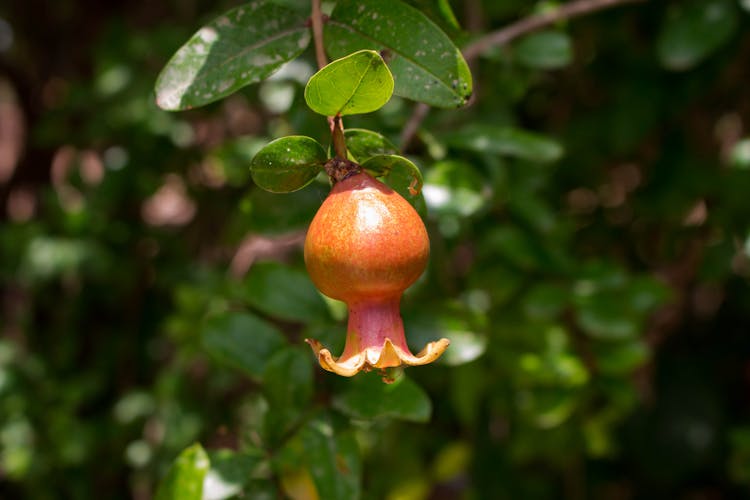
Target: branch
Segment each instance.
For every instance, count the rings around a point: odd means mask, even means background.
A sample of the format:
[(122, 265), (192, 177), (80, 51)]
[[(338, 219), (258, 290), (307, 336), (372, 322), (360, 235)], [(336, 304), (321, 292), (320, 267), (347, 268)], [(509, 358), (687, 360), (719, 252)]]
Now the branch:
[[(316, 59), (319, 69), (321, 69), (328, 64), (324, 46), (323, 29), (323, 23), (324, 19), (321, 8), (321, 0), (311, 0), (311, 20)], [(332, 137), (332, 141), (335, 147), (336, 155), (346, 160), (346, 150), (343, 135), (343, 123), (340, 117), (327, 117), (327, 119)]]
[(325, 52), (323, 40), (323, 15), (321, 9), (321, 0), (311, 0), (311, 19), (316, 59), (319, 69), (323, 67), (327, 64), (327, 58)]
[[(556, 9), (522, 19), (499, 30), (487, 34), (465, 47), (462, 52), (467, 62), (471, 63), (487, 50), (493, 47), (506, 45), (511, 41), (523, 35), (566, 19), (571, 19), (597, 11), (625, 4), (641, 2), (647, 0), (575, 0)], [(415, 107), (411, 116), (404, 127), (401, 137), (401, 149), (405, 150), (415, 135), (429, 111), (429, 106), (423, 103), (419, 103)]]
[(467, 46), (463, 51), (464, 57), (468, 60), (473, 60), (490, 48), (496, 46), (501, 46), (523, 35), (566, 19), (571, 19), (597, 11), (629, 3), (641, 2), (645, 0), (578, 0), (563, 5), (556, 9), (522, 19), (497, 31), (489, 33)]
[(230, 275), (238, 279), (246, 275), (249, 270), (256, 260), (263, 258), (268, 258), (282, 261), (291, 250), (302, 246), (305, 238), (305, 231), (296, 231), (272, 237), (253, 235), (246, 236), (237, 248), (231, 261), (230, 268)]
[(421, 124), (428, 114), (430, 109), (429, 105), (420, 102), (416, 104), (409, 119), (403, 129), (400, 138), (401, 151), (404, 151), (415, 136)]

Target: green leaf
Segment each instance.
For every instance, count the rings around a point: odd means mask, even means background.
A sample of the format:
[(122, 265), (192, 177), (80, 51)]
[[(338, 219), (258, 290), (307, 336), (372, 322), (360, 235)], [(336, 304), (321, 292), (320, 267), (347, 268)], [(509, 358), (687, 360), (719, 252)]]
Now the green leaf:
[(347, 149), (350, 155), (354, 161), (361, 163), (376, 155), (395, 155), (399, 153), (398, 148), (388, 139), (380, 133), (364, 129), (355, 129), (346, 129), (344, 133)]
[(376, 50), (384, 54), (395, 80), (395, 91), (397, 95), (439, 107), (459, 107), (466, 103), (472, 92), (472, 80), (468, 66), (459, 50), (442, 30), (418, 10), (398, 0), (342, 0), (337, 3), (325, 28), (326, 51), (333, 57), (341, 57), (357, 50), (366, 49)]
[(482, 401), (487, 393), (487, 386), (494, 383), (486, 377), (487, 367), (481, 363), (468, 363), (451, 369), (449, 396), (452, 405), (460, 422), (467, 428), (474, 426), (479, 415), (482, 411)]
[(288, 136), (274, 140), (259, 151), (251, 162), (250, 168), (253, 181), (260, 187), (268, 191), (279, 193), (296, 191), (308, 185), (320, 172), (327, 159), (326, 151), (319, 143), (310, 137), (302, 136)]
[(287, 62), (297, 57), (308, 45), (310, 38), (310, 30), (305, 24), (307, 16), (304, 12), (294, 10), (281, 6), (270, 0), (258, 0), (243, 5), (227, 12), (196, 32), (188, 42), (179, 49), (167, 64), (158, 77), (155, 88), (157, 105), (165, 110), (184, 110), (208, 104), (234, 92), (242, 87), (265, 79)]
[(738, 25), (738, 14), (733, 0), (693, 0), (693, 1), (674, 4), (669, 12), (660, 32), (657, 42), (657, 52), (663, 67), (674, 70), (684, 70), (692, 68), (701, 62), (728, 41), (735, 31)]
[(750, 139), (746, 138), (738, 141), (732, 149), (731, 156), (731, 162), (732, 166), (740, 170), (746, 170), (750, 169)]
[(464, 162), (453, 160), (445, 160), (435, 164), (427, 171), (424, 189), (424, 194), (427, 205), (433, 212), (442, 215), (453, 215), (467, 217), (472, 215), (482, 208), (491, 194), (488, 189), (486, 183), (472, 166)]
[(422, 174), (417, 166), (412, 162), (406, 158), (398, 155), (391, 155), (385, 154), (371, 157), (360, 165), (366, 170), (374, 176), (379, 177), (387, 184), (407, 200), (414, 204), (416, 200), (420, 198), (423, 182)]
[(543, 257), (536, 240), (526, 232), (515, 226), (506, 225), (502, 225), (495, 228), (487, 234), (486, 245), (486, 252), (488, 248), (492, 252), (495, 259), (499, 258), (503, 259), (513, 266), (521, 270), (528, 271), (538, 268), (543, 262)]
[(250, 195), (243, 200), (240, 210), (245, 211), (237, 222), (257, 233), (282, 235), (291, 231), (304, 229), (309, 225), (311, 216), (320, 207), (321, 201), (326, 197), (331, 187), (323, 183), (313, 182), (304, 189), (286, 194), (281, 201), (277, 194), (261, 189), (251, 190)]
[(620, 377), (625, 376), (643, 364), (648, 360), (650, 353), (648, 346), (643, 342), (639, 340), (631, 340), (633, 341), (598, 343), (593, 344), (593, 349), (596, 360), (597, 368), (601, 373)]
[(309, 353), (307, 349), (303, 350), (299, 348), (290, 347), (279, 352), (269, 360), (265, 370), (265, 380), (264, 387), (267, 399), (272, 408), (281, 409), (292, 407), (301, 408), (305, 406), (312, 396), (312, 382), (313, 370)]
[(347, 381), (347, 389), (333, 401), (335, 407), (352, 418), (363, 419), (389, 418), (422, 423), (429, 421), (432, 410), (431, 401), (422, 388), (406, 376), (399, 377), (392, 383), (384, 384), (381, 377), (377, 372), (359, 375)]
[(551, 207), (544, 198), (536, 196), (529, 196), (525, 189), (514, 188), (509, 194), (507, 202), (507, 210), (515, 218), (542, 234), (554, 237), (564, 230), (561, 223), (555, 208)]
[(445, 135), (444, 139), (449, 146), (484, 153), (505, 155), (531, 161), (544, 163), (557, 161), (562, 155), (564, 150), (560, 144), (546, 136), (525, 130), (507, 126), (500, 127), (488, 125), (470, 125)]
[(507, 266), (503, 264), (501, 259), (493, 258), (496, 251), (494, 246), (490, 244), (488, 249), (482, 250), (486, 254), (488, 250), (492, 252), (491, 264), (481, 266), (482, 273), (474, 273), (469, 276), (470, 282), (469, 281), (470, 288), (477, 290), (478, 292), (486, 295), (494, 307), (505, 305), (508, 302), (514, 298), (521, 288), (525, 280), (525, 273)]
[(639, 332), (640, 322), (637, 314), (630, 308), (630, 304), (623, 302), (619, 292), (604, 292), (588, 297), (577, 304), (576, 311), (579, 325), (590, 337), (606, 340), (628, 339), (636, 336)]
[(65, 238), (40, 235), (33, 238), (28, 244), (20, 271), (23, 276), (28, 279), (41, 281), (62, 276), (73, 276), (77, 275), (89, 267), (98, 260), (97, 250), (91, 241), (74, 238)]
[(580, 392), (568, 390), (561, 390), (557, 388), (535, 388), (535, 389), (521, 391), (517, 397), (519, 402), (518, 406), (523, 419), (543, 429), (551, 429), (560, 426), (571, 416), (577, 407), (577, 397)]
[(254, 307), (266, 314), (282, 319), (307, 323), (328, 318), (327, 307), (308, 276), (304, 271), (270, 261), (271, 262), (258, 262), (251, 267), (247, 275), (245, 284), (246, 300)]
[(281, 470), (282, 475), (301, 470), (310, 471), (317, 493), (316, 497), (307, 496), (303, 498), (319, 498), (329, 500), (348, 500), (361, 498), (361, 482), (362, 468), (358, 444), (353, 432), (349, 430), (335, 429), (329, 417), (320, 416), (306, 422), (286, 444), (279, 454), (277, 465)]
[(196, 443), (183, 451), (172, 464), (166, 476), (160, 484), (155, 497), (156, 500), (201, 500), (202, 496), (204, 479), (210, 467), (210, 460), (200, 444)]
[(243, 371), (254, 378), (260, 378), (271, 355), (287, 344), (282, 334), (272, 325), (248, 313), (225, 313), (209, 320), (202, 331), (202, 342), (205, 349), (218, 362)]
[(551, 320), (557, 317), (564, 309), (567, 305), (570, 292), (563, 287), (555, 284), (543, 282), (535, 286), (528, 291), (523, 300), (522, 306), (523, 310), (527, 317), (537, 320)]
[(422, 12), (439, 26), (447, 33), (451, 35), (459, 33), (461, 28), (450, 4), (450, 0), (408, 0), (405, 2), (414, 7)]
[(570, 335), (561, 325), (551, 325), (543, 326), (538, 324), (530, 328), (534, 333), (530, 335), (528, 351), (515, 357), (513, 362), (517, 364), (517, 375), (525, 386), (535, 386), (569, 388), (585, 386), (589, 379), (589, 373), (582, 360), (571, 348)]
[(290, 347), (277, 353), (269, 360), (264, 373), (264, 392), (270, 408), (266, 420), (266, 429), (270, 435), (272, 440), (280, 440), (291, 427), (298, 421), (311, 399), (313, 391), (313, 368), (309, 351), (294, 347)]
[(557, 31), (545, 31), (525, 36), (518, 44), (515, 48), (516, 55), (520, 63), (532, 68), (547, 69), (554, 69), (563, 67), (569, 64), (572, 59), (572, 46), (570, 38), (567, 34)]
[(305, 89), (305, 99), (309, 107), (315, 112), (326, 116), (347, 115), (367, 113), (377, 110), (387, 103), (393, 94), (394, 82), (390, 71), (379, 54), (371, 50), (362, 50), (347, 56), (333, 61), (311, 77)]
[(663, 283), (650, 276), (634, 277), (627, 286), (624, 297), (629, 303), (631, 308), (635, 311), (641, 314), (646, 314), (665, 302), (670, 298), (670, 289)]
[(250, 482), (263, 476), (259, 471), (266, 460), (262, 450), (251, 448), (240, 452), (227, 449), (216, 450), (209, 453), (211, 466), (204, 479), (202, 500), (223, 500), (251, 493)]
[(457, 307), (453, 304), (432, 305), (429, 311), (422, 310), (413, 315), (404, 315), (405, 329), (409, 332), (410, 345), (418, 349), (429, 342), (442, 338), (449, 338), (450, 346), (439, 359), (439, 363), (451, 366), (456, 366), (474, 361), (485, 353), (487, 346), (487, 337), (482, 333), (476, 332), (469, 320), (469, 316), (464, 309)]

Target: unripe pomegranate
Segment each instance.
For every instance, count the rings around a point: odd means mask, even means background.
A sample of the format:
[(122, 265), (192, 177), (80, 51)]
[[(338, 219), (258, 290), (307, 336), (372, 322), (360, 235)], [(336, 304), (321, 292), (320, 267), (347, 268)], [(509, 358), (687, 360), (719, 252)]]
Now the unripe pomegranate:
[(335, 184), (312, 221), (305, 241), (304, 252), (307, 269), (312, 280), (321, 292), (332, 298), (344, 301), (349, 309), (347, 336), (343, 354), (336, 359), (317, 341), (308, 339), (323, 368), (343, 376), (352, 376), (361, 370), (430, 363), (440, 356), (449, 343), (446, 338), (431, 343), (416, 356), (411, 353), (406, 342), (399, 307), (402, 294), (424, 272), (429, 256), (429, 239), (421, 218), (408, 202), (389, 187), (364, 172), (359, 172)]

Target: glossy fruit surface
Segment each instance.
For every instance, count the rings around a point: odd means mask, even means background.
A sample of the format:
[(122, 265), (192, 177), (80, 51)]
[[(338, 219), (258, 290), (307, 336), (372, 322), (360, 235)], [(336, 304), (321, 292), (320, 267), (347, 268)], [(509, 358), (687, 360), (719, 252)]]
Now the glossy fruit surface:
[(305, 243), (305, 261), (312, 280), (326, 296), (347, 302), (387, 298), (399, 295), (423, 274), (429, 255), (429, 241), (427, 232), (421, 218), (410, 204), (396, 192), (366, 173), (358, 173), (336, 184), (311, 223)]

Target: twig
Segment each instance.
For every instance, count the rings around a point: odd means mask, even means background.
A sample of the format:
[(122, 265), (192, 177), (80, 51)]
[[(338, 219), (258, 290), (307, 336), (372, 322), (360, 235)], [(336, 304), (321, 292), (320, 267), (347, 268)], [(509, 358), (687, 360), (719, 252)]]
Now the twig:
[(473, 60), (493, 46), (501, 46), (522, 35), (565, 19), (570, 19), (608, 8), (629, 3), (637, 3), (645, 0), (578, 0), (563, 5), (556, 9), (522, 19), (508, 26), (484, 36), (467, 46), (463, 51), (464, 57), (468, 60)]
[(269, 258), (279, 260), (283, 260), (288, 252), (297, 247), (301, 247), (304, 241), (305, 235), (304, 231), (296, 231), (272, 237), (253, 235), (246, 236), (236, 250), (230, 265), (230, 275), (236, 278), (242, 278), (249, 270), (256, 260), (263, 258)]
[[(321, 69), (328, 64), (324, 46), (323, 27), (323, 16), (321, 8), (321, 0), (311, 0), (311, 20), (316, 59), (319, 69)], [(337, 155), (342, 151), (346, 151), (343, 139), (343, 122), (340, 117), (335, 117), (329, 116), (327, 119), (330, 131)], [(337, 138), (337, 134), (341, 136)], [(342, 159), (346, 159), (345, 155)]]
[(424, 120), (429, 112), (430, 108), (429, 105), (420, 102), (416, 104), (409, 119), (403, 129), (400, 138), (401, 150), (404, 151), (416, 134), (421, 124)]
[[(600, 10), (630, 3), (642, 2), (647, 0), (577, 0), (563, 5), (556, 9), (539, 14), (527, 17), (496, 31), (487, 34), (465, 47), (462, 52), (467, 62), (471, 63), (490, 48), (504, 45), (517, 38), (528, 33), (566, 19), (571, 19)], [(404, 151), (412, 140), (429, 111), (429, 106), (423, 103), (419, 103), (415, 106), (411, 116), (404, 127), (401, 137), (401, 147)]]
[(327, 59), (324, 47), (323, 38), (323, 15), (321, 9), (321, 0), (311, 0), (311, 19), (316, 59), (319, 68), (324, 67), (327, 63)]

